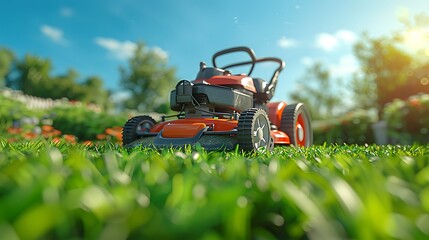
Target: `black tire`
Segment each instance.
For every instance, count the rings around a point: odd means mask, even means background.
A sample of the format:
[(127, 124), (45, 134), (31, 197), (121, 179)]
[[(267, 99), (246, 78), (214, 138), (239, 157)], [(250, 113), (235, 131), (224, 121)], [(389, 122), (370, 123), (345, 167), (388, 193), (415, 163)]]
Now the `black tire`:
[(298, 146), (308, 147), (313, 145), (313, 132), (311, 124), (311, 118), (308, 110), (302, 102), (297, 104), (287, 105), (283, 111), (282, 116), (280, 130), (284, 132), (290, 137), (291, 145)]
[(140, 138), (142, 133), (149, 132), (152, 127), (156, 124), (156, 122), (152, 117), (144, 115), (145, 116), (136, 116), (128, 120), (124, 126), (122, 133), (122, 140), (123, 146), (125, 146), (131, 143)]
[(240, 148), (246, 151), (259, 151), (272, 150), (273, 147), (272, 140), (270, 133), (270, 123), (266, 113), (263, 109), (256, 108), (252, 108), (242, 112), (238, 120), (238, 131), (237, 135), (238, 143)]

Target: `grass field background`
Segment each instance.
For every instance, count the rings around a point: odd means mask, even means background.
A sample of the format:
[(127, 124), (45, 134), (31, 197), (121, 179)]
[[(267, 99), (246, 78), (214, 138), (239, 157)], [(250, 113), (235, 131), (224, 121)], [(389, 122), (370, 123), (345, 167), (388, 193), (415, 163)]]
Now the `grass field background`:
[(201, 149), (168, 150), (158, 151), (143, 149), (125, 150), (113, 144), (106, 144), (94, 146), (57, 144), (41, 141), (29, 143), (10, 143), (0, 138), (0, 236), (5, 239), (242, 239), (424, 239), (429, 237), (429, 146), (384, 146), (368, 145), (362, 146), (332, 145), (307, 148), (278, 147), (272, 153), (256, 154), (233, 152), (206, 152)]

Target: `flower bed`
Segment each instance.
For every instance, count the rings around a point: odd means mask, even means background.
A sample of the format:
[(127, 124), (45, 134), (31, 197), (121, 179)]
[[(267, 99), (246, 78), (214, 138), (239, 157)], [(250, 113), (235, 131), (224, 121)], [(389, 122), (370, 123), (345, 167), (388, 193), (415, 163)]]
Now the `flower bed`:
[(121, 141), (121, 126), (127, 121), (127, 116), (119, 115), (111, 115), (101, 111), (99, 108), (90, 107), (81, 103), (61, 101), (55, 101), (47, 99), (35, 98), (23, 94), (17, 91), (5, 90), (0, 90), (0, 101), (2, 105), (0, 109), (0, 135), (5, 138), (10, 142), (14, 142), (26, 140), (47, 139), (56, 142), (64, 142), (73, 143), (85, 141), (91, 145), (93, 141), (106, 140), (119, 144)]

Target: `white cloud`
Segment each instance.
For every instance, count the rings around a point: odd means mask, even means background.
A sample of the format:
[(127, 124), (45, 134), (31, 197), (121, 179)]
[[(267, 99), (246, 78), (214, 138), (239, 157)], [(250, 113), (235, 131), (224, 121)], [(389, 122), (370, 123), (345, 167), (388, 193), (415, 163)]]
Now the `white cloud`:
[(108, 38), (99, 37), (95, 38), (95, 43), (100, 46), (108, 50), (110, 54), (111, 54), (116, 58), (122, 60), (124, 60), (130, 58), (133, 54), (137, 46), (138, 45), (134, 42), (128, 41), (124, 41), (122, 42), (115, 39), (109, 38)]
[(338, 44), (338, 39), (333, 35), (326, 33), (322, 33), (318, 35), (316, 39), (316, 46), (326, 51), (331, 51), (335, 49), (333, 48), (336, 48)]
[(335, 33), (336, 37), (341, 41), (346, 44), (352, 44), (356, 42), (357, 37), (355, 33), (349, 30), (340, 30)]
[[(108, 50), (109, 53), (115, 58), (120, 60), (124, 60), (128, 59), (133, 56), (135, 49), (136, 51), (137, 45), (135, 42), (129, 41), (120, 41), (116, 39), (110, 38), (98, 37), (96, 38), (95, 39), (95, 43), (100, 46)], [(156, 46), (149, 49), (151, 51), (160, 58), (166, 60), (169, 56), (167, 52), (166, 51), (159, 47)]]
[(62, 7), (60, 10), (60, 12), (61, 16), (66, 17), (72, 17), (74, 13), (73, 9), (72, 9), (68, 7)]
[(169, 56), (167, 52), (159, 47), (156, 46), (152, 48), (152, 51), (162, 59), (166, 60), (166, 58), (167, 60)]
[(61, 29), (57, 28), (47, 25), (42, 25), (40, 29), (42, 33), (53, 41), (53, 42), (61, 44), (65, 44), (67, 42), (63, 35), (63, 31)]
[(325, 33), (321, 33), (316, 36), (316, 47), (317, 47), (325, 51), (332, 51), (334, 50), (342, 44), (350, 45), (354, 43), (355, 42), (357, 38), (355, 33), (349, 30), (339, 30), (333, 34)]
[(338, 63), (332, 64), (329, 66), (329, 70), (332, 76), (335, 77), (340, 77), (349, 76), (354, 73), (357, 73), (359, 70), (359, 64), (355, 56), (350, 54), (351, 55), (345, 55), (341, 57), (340, 58)]
[(294, 39), (291, 39), (284, 36), (283, 36), (277, 41), (277, 45), (282, 48), (287, 49), (285, 48), (290, 48), (296, 46), (297, 43), (296, 42)]

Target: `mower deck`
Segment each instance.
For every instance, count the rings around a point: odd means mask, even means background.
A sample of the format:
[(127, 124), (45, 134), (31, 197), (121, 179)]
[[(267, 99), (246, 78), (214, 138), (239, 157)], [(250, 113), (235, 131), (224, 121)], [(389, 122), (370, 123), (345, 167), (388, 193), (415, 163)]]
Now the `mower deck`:
[[(238, 120), (206, 118), (190, 118), (188, 119), (181, 119), (159, 123), (153, 126), (149, 132), (143, 132), (139, 134), (140, 138), (130, 143), (125, 147), (138, 147), (136, 146), (159, 148), (179, 148), (187, 146), (192, 146), (199, 145), (207, 150), (233, 150), (237, 145), (237, 130)], [(289, 137), (284, 132), (277, 130), (271, 130), (270, 134), (274, 144), (280, 144), (289, 145), (290, 143)]]

